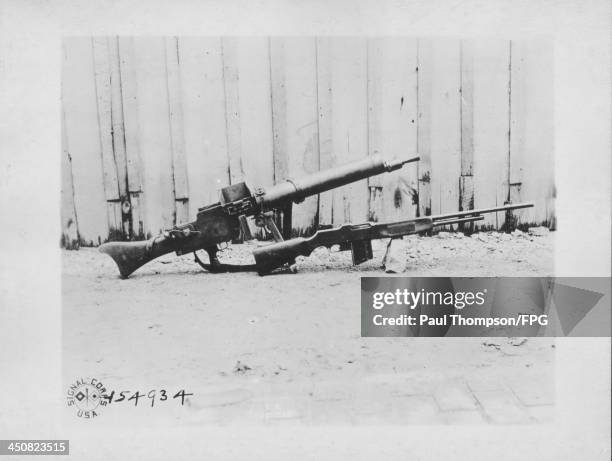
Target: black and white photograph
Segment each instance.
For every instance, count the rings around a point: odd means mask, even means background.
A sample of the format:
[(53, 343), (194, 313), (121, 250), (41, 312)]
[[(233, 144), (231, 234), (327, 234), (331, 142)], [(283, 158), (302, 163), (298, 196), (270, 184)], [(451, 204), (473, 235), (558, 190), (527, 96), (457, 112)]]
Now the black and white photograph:
[(102, 2), (79, 11), (66, 3), (4, 1), (0, 10), (2, 94), (2, 205), (7, 225), (1, 276), (1, 364), (7, 384), (0, 413), (0, 454), (18, 459), (28, 455), (72, 456), (78, 459), (287, 459), (368, 459), (375, 455), (391, 459), (610, 459), (610, 40), (610, 6), (604, 2), (534, 2), (533, 7), (502, 2), (329, 2), (197, 3)]
[(176, 381), (172, 387), (194, 393), (177, 415), (180, 422), (210, 424), (385, 424), (538, 423), (554, 415), (554, 341), (550, 338), (483, 340), (456, 338), (443, 342), (360, 339), (356, 312), (359, 277), (389, 274), (449, 276), (554, 276), (555, 187), (552, 112), (552, 45), (545, 41), (332, 37), (80, 37), (64, 39), (62, 76), (63, 150), (62, 203), (64, 252), (62, 256), (63, 374), (65, 387), (80, 373), (94, 376), (117, 389), (138, 389), (145, 376), (152, 382)]

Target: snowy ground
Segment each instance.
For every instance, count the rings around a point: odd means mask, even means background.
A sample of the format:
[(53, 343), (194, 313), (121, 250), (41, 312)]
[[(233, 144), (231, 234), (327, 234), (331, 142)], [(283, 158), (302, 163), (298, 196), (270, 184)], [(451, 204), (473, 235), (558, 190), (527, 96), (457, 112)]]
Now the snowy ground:
[[(91, 248), (63, 252), (63, 371), (65, 388), (78, 377), (95, 377), (117, 392), (131, 391), (125, 396), (157, 390), (152, 408), (150, 398), (127, 400), (100, 409), (101, 424), (191, 425), (206, 424), (476, 424), (539, 423), (554, 418), (554, 339), (538, 338), (522, 340), (469, 338), (360, 338), (360, 276), (384, 275), (381, 264), (386, 242), (374, 242), (374, 259), (357, 267), (350, 266), (350, 253), (321, 251), (297, 263), (297, 274), (280, 274), (261, 277), (254, 274), (206, 274), (188, 256), (167, 255), (143, 267), (126, 280), (119, 279), (113, 260)], [(518, 234), (482, 233), (467, 236), (445, 233), (432, 237), (406, 237), (407, 275), (468, 276), (552, 275), (554, 233)], [(225, 262), (248, 263), (253, 243), (231, 246), (220, 256)], [(189, 394), (183, 407), (173, 395), (183, 388)], [(66, 418), (76, 418), (73, 408), (66, 408)], [(160, 400), (162, 388), (171, 398)]]

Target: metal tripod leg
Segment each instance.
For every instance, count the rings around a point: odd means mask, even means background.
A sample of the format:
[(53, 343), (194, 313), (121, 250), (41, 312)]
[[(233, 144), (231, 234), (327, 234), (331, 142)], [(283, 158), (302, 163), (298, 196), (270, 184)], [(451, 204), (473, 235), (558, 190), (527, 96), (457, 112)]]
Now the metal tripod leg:
[(282, 235), (279, 230), (272, 216), (270, 215), (265, 215), (264, 218), (265, 225), (268, 230), (272, 233), (273, 238), (275, 242), (279, 242), (284, 240)]
[(285, 240), (292, 239), (292, 213), (293, 203), (290, 202), (283, 210), (282, 222), (282, 226), (283, 230), (282, 233)]

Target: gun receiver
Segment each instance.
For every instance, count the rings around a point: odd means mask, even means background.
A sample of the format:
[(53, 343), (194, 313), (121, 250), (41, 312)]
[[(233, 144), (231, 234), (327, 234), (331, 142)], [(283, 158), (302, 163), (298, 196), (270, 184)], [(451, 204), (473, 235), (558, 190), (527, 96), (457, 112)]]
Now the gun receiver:
[[(178, 225), (147, 241), (131, 242), (112, 242), (101, 245), (98, 250), (111, 256), (118, 266), (121, 277), (125, 278), (148, 262), (160, 256), (175, 251), (178, 255), (203, 249), (209, 254), (210, 264), (202, 266), (211, 271), (222, 271), (233, 270), (230, 266), (221, 264), (217, 258), (218, 244), (235, 240), (241, 235), (249, 234), (245, 216), (256, 216), (256, 223), (273, 234), (277, 240), (290, 237), (291, 227), (291, 208), (293, 203), (299, 203), (309, 196), (315, 195), (372, 176), (401, 169), (405, 164), (418, 161), (420, 157), (392, 160), (386, 160), (377, 154), (360, 160), (315, 173), (297, 180), (287, 180), (265, 190), (258, 187), (253, 193), (244, 181), (221, 189), (219, 202), (198, 209), (196, 220), (189, 223)], [(282, 237), (271, 217), (273, 211), (281, 211), (283, 215)]]
[(425, 232), (439, 226), (484, 220), (483, 214), (532, 207), (533, 203), (522, 203), (522, 204), (445, 214), (389, 223), (367, 223), (355, 225), (347, 224), (336, 228), (319, 231), (309, 238), (296, 238), (289, 240), (275, 243), (254, 250), (253, 254), (256, 262), (255, 267), (260, 275), (264, 275), (284, 265), (293, 263), (298, 256), (309, 256), (315, 248), (339, 245), (341, 250), (350, 250), (352, 254), (352, 261), (355, 266), (373, 257), (371, 239), (398, 238), (407, 235)]

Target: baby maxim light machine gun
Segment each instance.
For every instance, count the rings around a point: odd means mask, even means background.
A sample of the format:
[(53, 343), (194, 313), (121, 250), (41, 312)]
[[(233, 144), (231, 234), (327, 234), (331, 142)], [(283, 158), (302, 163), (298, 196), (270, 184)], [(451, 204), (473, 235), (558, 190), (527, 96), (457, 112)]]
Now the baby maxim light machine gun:
[[(237, 239), (242, 235), (250, 236), (246, 217), (253, 216), (257, 225), (270, 231), (276, 241), (280, 242), (291, 237), (291, 212), (293, 203), (299, 203), (309, 196), (315, 195), (372, 176), (400, 169), (405, 164), (418, 161), (420, 157), (386, 160), (380, 156), (374, 155), (360, 160), (315, 173), (297, 180), (289, 180), (276, 184), (268, 189), (256, 188), (253, 192), (243, 181), (221, 189), (219, 202), (199, 208), (195, 221), (178, 225), (147, 241), (105, 243), (99, 247), (100, 251), (111, 256), (118, 266), (121, 275), (124, 279), (143, 265), (160, 256), (172, 252), (179, 254), (193, 252), (198, 263), (210, 272), (227, 272), (249, 270), (257, 270), (256, 265), (234, 265), (221, 263), (218, 259), (219, 244)], [(208, 254), (210, 263), (206, 264), (202, 263), (195, 252), (204, 249)], [(282, 213), (282, 235), (274, 221), (274, 211)]]

